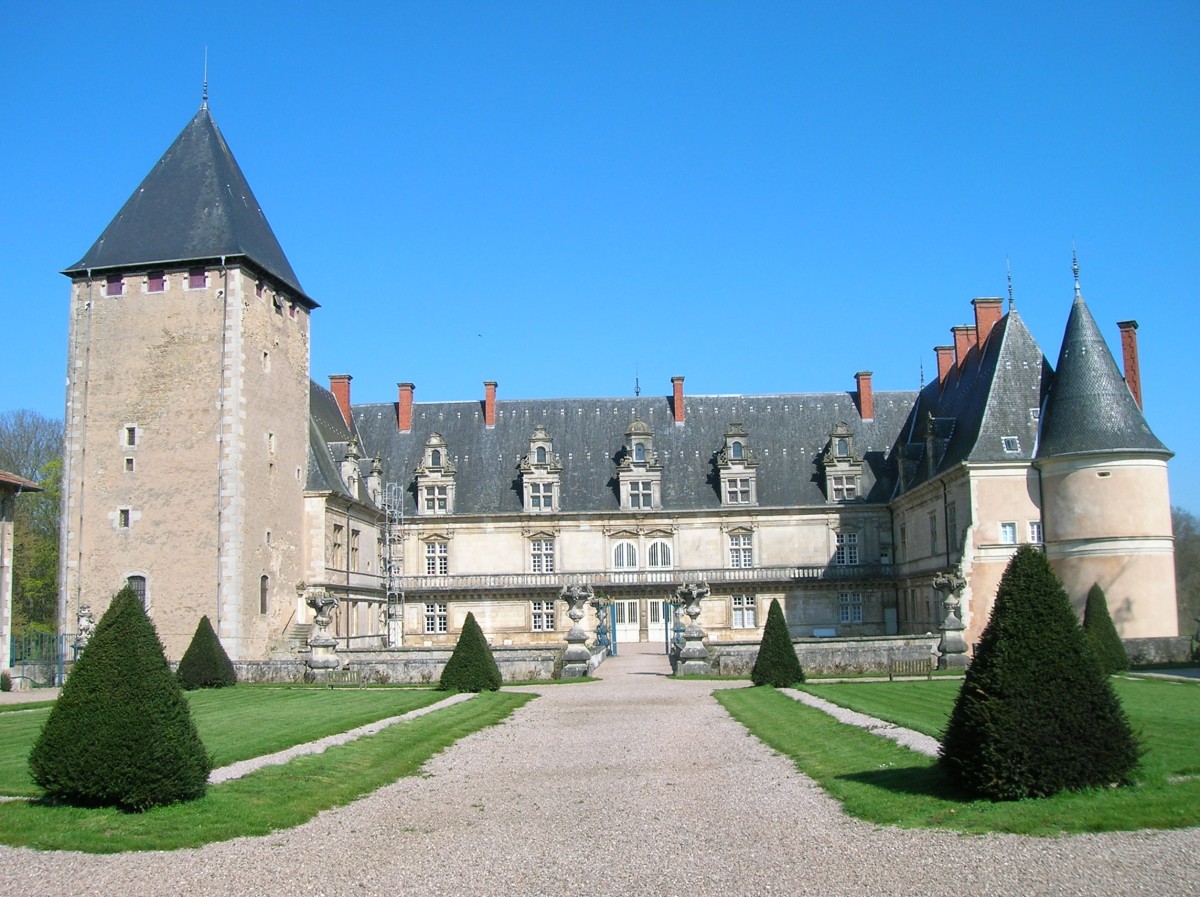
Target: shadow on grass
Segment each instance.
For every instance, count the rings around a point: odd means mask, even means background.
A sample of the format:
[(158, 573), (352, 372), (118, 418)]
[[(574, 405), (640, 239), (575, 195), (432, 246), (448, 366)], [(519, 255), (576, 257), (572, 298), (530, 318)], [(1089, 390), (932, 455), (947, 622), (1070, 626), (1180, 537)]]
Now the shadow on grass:
[(939, 765), (891, 766), (880, 769), (836, 775), (835, 779), (905, 795), (922, 796), (957, 803), (971, 803), (978, 800), (957, 786)]

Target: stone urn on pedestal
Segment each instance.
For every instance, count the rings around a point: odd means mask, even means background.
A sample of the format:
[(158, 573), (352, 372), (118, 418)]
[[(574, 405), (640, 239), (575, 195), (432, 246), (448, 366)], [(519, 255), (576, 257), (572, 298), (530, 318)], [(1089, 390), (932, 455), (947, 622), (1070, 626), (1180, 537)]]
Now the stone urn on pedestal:
[(690, 619), (682, 634), (683, 643), (679, 651), (676, 673), (680, 675), (708, 675), (711, 671), (708, 652), (704, 642), (705, 633), (696, 621), (701, 612), (700, 602), (709, 595), (710, 590), (707, 583), (685, 583), (676, 589), (675, 598), (681, 607), (682, 613)]
[(333, 612), (340, 603), (337, 597), (322, 590), (305, 595), (305, 601), (315, 612), (313, 627), (307, 642), (310, 649), (307, 665), (310, 670), (328, 670), (340, 668), (341, 662), (336, 652), (336, 640), (330, 634), (327, 628), (331, 622)]
[(938, 669), (961, 670), (966, 669), (970, 662), (967, 656), (967, 644), (964, 636), (965, 626), (958, 615), (962, 593), (966, 585), (965, 579), (956, 571), (938, 573), (934, 578), (932, 584), (935, 590), (942, 594), (946, 616), (940, 628), (942, 635), (938, 646), (939, 656), (937, 664)]
[(591, 653), (586, 646), (588, 634), (582, 625), (588, 602), (594, 600), (594, 593), (589, 586), (572, 585), (563, 587), (560, 593), (560, 598), (569, 604), (568, 614), (573, 624), (566, 637), (568, 646), (563, 655), (562, 678), (576, 678), (588, 675)]

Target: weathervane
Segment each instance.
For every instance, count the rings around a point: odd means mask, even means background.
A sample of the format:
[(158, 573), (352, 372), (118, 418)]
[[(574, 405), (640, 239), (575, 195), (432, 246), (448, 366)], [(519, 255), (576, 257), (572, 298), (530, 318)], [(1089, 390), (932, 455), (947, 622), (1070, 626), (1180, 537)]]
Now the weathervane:
[(1079, 267), (1077, 259), (1077, 255), (1074, 243), (1073, 242), (1072, 253), (1072, 269), (1074, 277), (1075, 298), (1081, 298), (1081, 289), (1079, 279)]
[(207, 109), (208, 97), (207, 68), (207, 47), (206, 45), (204, 52), (203, 83), (202, 86), (202, 109)]
[(1009, 307), (1009, 313), (1013, 310), (1015, 306), (1013, 292), (1013, 285), (1010, 259), (1006, 256), (1007, 280), (1008, 297)]

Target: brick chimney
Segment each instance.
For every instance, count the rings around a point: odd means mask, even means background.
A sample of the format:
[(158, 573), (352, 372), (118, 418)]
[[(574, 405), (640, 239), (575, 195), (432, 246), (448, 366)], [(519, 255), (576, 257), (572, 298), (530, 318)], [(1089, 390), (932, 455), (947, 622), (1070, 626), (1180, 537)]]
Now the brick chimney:
[(398, 383), (398, 431), (404, 433), (411, 432), (413, 415), (413, 395), (415, 387), (411, 382)]
[(858, 394), (858, 404), (861, 418), (865, 421), (874, 420), (873, 409), (872, 372), (862, 371), (855, 374)]
[(346, 374), (329, 375), (330, 390), (333, 394), (340, 410), (344, 421), (347, 426), (351, 426), (351, 413), (350, 382), (353, 376)]
[(1140, 369), (1136, 331), (1139, 324), (1134, 320), (1118, 322), (1121, 333), (1121, 340), (1125, 381), (1140, 409), (1143, 405), (1140, 381)]
[(936, 346), (934, 350), (937, 357), (937, 364), (939, 389), (944, 389), (948, 377), (954, 366), (954, 346)]
[(684, 376), (672, 376), (673, 394), (672, 406), (673, 408), (674, 424), (681, 426), (685, 423)]
[(496, 391), (498, 384), (494, 381), (484, 381), (485, 393), (484, 407), (485, 425), (488, 428), (494, 428), (496, 420)]
[(992, 329), (1002, 319), (1002, 299), (993, 297), (982, 297), (971, 300), (975, 311), (975, 322), (978, 344), (981, 345), (985, 344)]
[(965, 364), (969, 350), (977, 343), (977, 333), (974, 325), (960, 325), (951, 328), (954, 340), (954, 350), (958, 366), (961, 367)]

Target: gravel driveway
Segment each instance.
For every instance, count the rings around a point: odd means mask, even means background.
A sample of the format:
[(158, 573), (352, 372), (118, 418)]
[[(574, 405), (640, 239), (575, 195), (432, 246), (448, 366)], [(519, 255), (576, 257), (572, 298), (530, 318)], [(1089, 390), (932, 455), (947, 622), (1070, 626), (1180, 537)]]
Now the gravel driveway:
[(668, 680), (664, 657), (629, 646), (601, 667), (599, 684), (543, 687), (541, 695), (503, 724), (470, 736), (428, 763), (425, 777), (404, 780), (287, 832), (168, 853), (92, 856), (0, 848), (0, 892), (8, 894), (217, 895), (447, 895), (687, 895), (693, 897), (740, 895), (1037, 895), (1196, 895), (1200, 890), (1200, 830), (1046, 838), (983, 836), (879, 828), (849, 819), (813, 783), (735, 724), (709, 696), (716, 682)]

